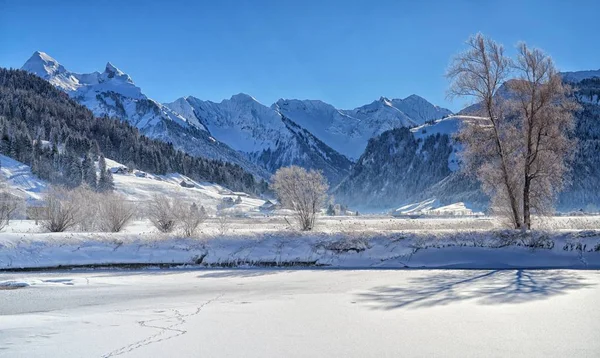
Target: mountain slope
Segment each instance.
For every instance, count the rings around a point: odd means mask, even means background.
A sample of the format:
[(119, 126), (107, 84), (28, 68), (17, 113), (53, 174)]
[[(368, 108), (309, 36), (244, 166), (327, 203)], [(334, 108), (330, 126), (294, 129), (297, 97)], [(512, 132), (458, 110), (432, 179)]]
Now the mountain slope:
[(282, 166), (297, 165), (307, 168), (322, 170), (332, 185), (337, 184), (348, 173), (351, 163), (348, 159), (318, 139), (310, 132), (294, 123), (276, 111), (263, 105), (247, 94), (239, 94), (219, 103), (201, 100), (191, 96), (182, 98), (164, 105), (181, 114), (190, 122), (197, 122), (203, 125), (212, 136), (244, 154), (249, 160), (272, 173)]
[(408, 116), (415, 122), (418, 124), (424, 124), (424, 123), (452, 115), (450, 110), (432, 104), (425, 99), (417, 95), (414, 94), (403, 99), (392, 99), (391, 104), (396, 108), (404, 113)]
[(439, 119), (452, 113), (448, 110), (437, 107), (418, 96), (414, 95), (403, 99), (389, 99), (382, 97), (378, 100), (366, 105), (350, 110), (340, 110), (322, 101), (312, 100), (280, 99), (271, 107), (304, 128), (342, 154), (352, 159), (360, 157), (370, 139), (388, 130), (403, 127), (413, 127), (435, 119)]
[(249, 161), (242, 155), (225, 144), (219, 142), (210, 136), (203, 125), (197, 122), (190, 122), (183, 116), (163, 105), (149, 98), (137, 87), (129, 76), (109, 62), (102, 73), (94, 72), (87, 74), (78, 74), (69, 71), (57, 61), (45, 53), (37, 51), (32, 56), (24, 65), (22, 69), (41, 77), (65, 92), (72, 98), (88, 108), (98, 117), (115, 117), (127, 122), (136, 127), (145, 135), (173, 144), (177, 148), (193, 155), (230, 162), (239, 165), (259, 178), (268, 178), (269, 174), (264, 169)]
[(583, 71), (563, 72), (561, 74), (562, 76), (564, 81), (568, 82), (577, 83), (583, 80), (587, 79), (591, 79), (595, 77), (600, 78), (600, 69), (598, 70), (587, 70)]
[[(473, 117), (465, 115), (456, 115), (411, 129), (412, 138), (405, 137), (401, 140), (389, 141), (391, 134), (387, 132), (372, 140), (361, 158), (348, 177), (334, 192), (335, 196), (350, 205), (359, 205), (364, 202), (371, 208), (384, 209), (434, 198), (442, 204), (461, 202), (468, 203), (471, 208), (482, 210), (488, 205), (488, 198), (482, 192), (479, 185), (473, 178), (461, 172), (457, 154), (461, 149), (460, 144), (451, 140), (459, 129), (461, 121), (468, 120)], [(575, 113), (576, 124), (574, 138), (578, 146), (572, 165), (571, 180), (559, 195), (556, 206), (559, 211), (583, 210), (595, 213), (600, 207), (600, 155), (600, 77), (591, 77), (572, 84), (575, 90), (574, 96), (581, 106), (581, 110)], [(427, 142), (435, 146), (447, 145), (438, 138), (449, 137), (450, 152), (445, 151), (436, 157), (423, 152)], [(421, 164), (413, 162), (420, 154), (428, 159), (427, 170), (421, 170)], [(459, 113), (477, 113), (479, 106), (476, 104), (465, 109)], [(499, 95), (510, 95), (504, 85)], [(415, 146), (415, 141), (422, 144), (421, 148)], [(414, 180), (422, 181), (417, 185)]]
[(370, 140), (365, 151), (353, 168), (350, 174), (334, 191), (335, 198), (342, 203), (365, 210), (389, 208), (406, 202), (412, 197), (450, 175), (451, 171), (448, 164), (453, 150), (451, 138), (448, 134), (436, 133), (418, 139), (413, 132), (407, 128), (403, 127), (387, 131)]
[(101, 153), (130, 167), (158, 174), (178, 172), (197, 180), (214, 182), (236, 190), (251, 192), (260, 192), (264, 190), (265, 183), (256, 183), (254, 177), (239, 166), (228, 163), (191, 156), (177, 150), (170, 144), (141, 135), (138, 129), (123, 121), (106, 118), (95, 118), (90, 110), (79, 104), (67, 95), (46, 81), (26, 72), (17, 70), (7, 70), (0, 68), (0, 153), (31, 166), (34, 173), (41, 178), (55, 183), (76, 186), (82, 182), (82, 157), (96, 157)]

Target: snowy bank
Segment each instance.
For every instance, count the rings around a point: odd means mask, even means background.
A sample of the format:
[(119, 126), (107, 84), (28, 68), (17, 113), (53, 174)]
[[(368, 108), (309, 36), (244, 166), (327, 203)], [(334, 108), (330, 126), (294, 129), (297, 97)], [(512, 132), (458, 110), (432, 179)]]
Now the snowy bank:
[(506, 231), (425, 234), (415, 233), (374, 234), (370, 233), (340, 233), (336, 234), (283, 232), (266, 234), (218, 236), (190, 239), (157, 235), (68, 233), (40, 234), (18, 234), (4, 233), (0, 242), (0, 269), (42, 268), (111, 265), (194, 265), (212, 267), (262, 266), (322, 266), (342, 268), (549, 268), (600, 268), (600, 231), (586, 231), (558, 233), (531, 232), (527, 233)]

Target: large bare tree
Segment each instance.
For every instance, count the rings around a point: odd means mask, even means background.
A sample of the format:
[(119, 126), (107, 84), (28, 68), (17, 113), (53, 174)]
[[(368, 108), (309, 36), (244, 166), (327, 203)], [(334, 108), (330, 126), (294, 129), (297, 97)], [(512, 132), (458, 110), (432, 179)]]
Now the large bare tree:
[(517, 124), (521, 132), (520, 168), (522, 179), (523, 224), (527, 229), (531, 228), (531, 213), (546, 214), (552, 206), (553, 201), (565, 182), (565, 174), (568, 170), (568, 160), (574, 149), (576, 142), (569, 135), (574, 126), (573, 112), (578, 108), (570, 95), (571, 88), (564, 84), (550, 56), (538, 49), (529, 49), (525, 43), (518, 45), (518, 56), (515, 65), (519, 78), (509, 82), (514, 114), (518, 120)]
[(298, 166), (291, 166), (278, 169), (272, 180), (272, 186), (283, 205), (288, 208), (293, 210), (300, 227), (302, 231), (313, 230), (315, 223), (316, 215), (325, 202), (328, 185), (326, 180), (320, 172), (312, 170), (308, 171)]
[[(572, 126), (572, 112), (575, 107), (568, 97), (568, 88), (563, 85), (550, 57), (538, 50), (530, 50), (524, 45), (520, 45), (518, 58), (515, 62), (505, 55), (502, 46), (478, 33), (467, 41), (468, 49), (455, 57), (446, 74), (452, 82), (449, 92), (450, 97), (467, 96), (475, 99), (479, 116), (464, 123), (458, 136), (464, 147), (462, 156), (465, 170), (476, 174), (485, 192), (490, 195), (494, 212), (507, 218), (511, 226), (518, 229), (531, 229), (531, 212), (542, 213), (548, 210), (557, 192), (562, 186), (569, 151), (568, 133)], [(506, 92), (500, 93), (503, 84)], [(553, 173), (554, 177), (550, 177), (547, 173)]]

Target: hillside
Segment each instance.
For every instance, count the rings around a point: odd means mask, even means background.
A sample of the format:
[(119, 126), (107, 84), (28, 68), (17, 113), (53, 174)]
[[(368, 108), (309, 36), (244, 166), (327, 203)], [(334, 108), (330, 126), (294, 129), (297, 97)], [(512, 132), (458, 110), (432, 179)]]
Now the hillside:
[(239, 165), (259, 178), (267, 179), (270, 175), (262, 168), (248, 161), (246, 157), (227, 145), (217, 140), (208, 133), (205, 127), (196, 121), (189, 121), (178, 113), (146, 96), (138, 86), (133, 82), (132, 78), (109, 62), (103, 72), (96, 72), (81, 74), (71, 72), (56, 60), (44, 52), (36, 51), (27, 62), (23, 65), (22, 69), (43, 78), (81, 104), (90, 109), (95, 117), (105, 117), (118, 118), (129, 123), (143, 134), (149, 137), (173, 144), (174, 147), (192, 155), (210, 159), (220, 160)]
[[(117, 173), (113, 175), (115, 192), (122, 194), (125, 198), (142, 206), (155, 195), (164, 195), (182, 202), (194, 202), (205, 207), (210, 214), (216, 212), (219, 205), (225, 198), (231, 198), (233, 202), (240, 197), (241, 201), (227, 210), (238, 213), (247, 213), (251, 211), (257, 211), (264, 200), (254, 198), (245, 193), (235, 192), (220, 185), (206, 182), (199, 182), (179, 173), (170, 173), (163, 175), (151, 174), (139, 171), (131, 172)], [(32, 173), (30, 167), (4, 155), (0, 155), (0, 180), (5, 180), (9, 191), (13, 194), (18, 196), (33, 204), (43, 199), (43, 194), (49, 184)], [(114, 170), (124, 165), (107, 158), (107, 168)], [(181, 185), (182, 181), (186, 183), (185, 187)], [(96, 162), (96, 171), (98, 170)]]
[[(460, 127), (460, 122), (474, 117), (469, 116), (477, 113), (478, 105), (476, 104), (461, 111), (461, 115), (452, 116), (411, 129), (412, 137), (405, 132), (399, 141), (399, 130), (386, 132), (371, 140), (365, 151), (348, 177), (335, 191), (336, 198), (351, 205), (373, 209), (386, 209), (433, 200), (440, 206), (464, 201), (470, 209), (485, 210), (488, 204), (488, 198), (482, 192), (474, 177), (460, 171), (459, 153), (462, 148), (453, 139)], [(563, 75), (567, 79), (583, 79), (577, 82), (571, 82), (575, 90), (574, 96), (582, 109), (574, 114), (576, 122), (573, 141), (577, 148), (576, 153), (573, 159), (570, 180), (557, 198), (557, 209), (564, 212), (580, 210), (596, 212), (600, 206), (600, 160), (598, 156), (600, 149), (600, 80), (595, 71), (581, 71), (574, 74)], [(499, 92), (500, 96), (509, 96), (507, 87), (503, 86)], [(426, 149), (431, 146), (436, 149), (431, 153)], [(440, 146), (448, 148), (439, 152)]]
[(210, 135), (241, 153), (253, 163), (271, 173), (284, 166), (297, 165), (307, 168), (321, 170), (332, 185), (339, 183), (348, 173), (351, 164), (350, 160), (317, 138), (310, 132), (294, 123), (278, 112), (260, 103), (251, 96), (240, 93), (218, 103), (201, 100), (192, 96), (185, 97), (164, 105), (181, 114), (190, 122), (196, 122), (205, 127)]
[[(86, 108), (80, 105), (46, 81), (25, 71), (0, 69), (0, 153), (31, 166), (34, 173), (43, 179), (56, 183), (75, 185), (81, 181), (81, 162), (75, 159), (88, 156), (93, 157), (103, 154), (133, 168), (137, 168), (150, 173), (162, 174), (178, 172), (197, 180), (217, 183), (235, 190), (250, 192), (259, 192), (265, 189), (266, 184), (257, 183), (252, 175), (236, 165), (224, 162), (191, 156), (175, 149), (172, 144), (148, 138), (140, 133), (138, 129), (125, 122), (104, 117), (97, 118)], [(46, 141), (49, 145), (41, 146)]]

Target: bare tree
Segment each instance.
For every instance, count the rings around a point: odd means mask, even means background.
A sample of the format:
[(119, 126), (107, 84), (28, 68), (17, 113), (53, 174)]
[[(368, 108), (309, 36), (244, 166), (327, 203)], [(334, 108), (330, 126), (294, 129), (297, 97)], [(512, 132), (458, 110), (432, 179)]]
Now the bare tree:
[(220, 235), (224, 235), (227, 234), (230, 228), (230, 215), (228, 212), (222, 211), (218, 211), (216, 215), (216, 221), (218, 230)]
[(480, 104), (479, 113), (485, 118), (462, 126), (459, 138), (465, 146), (463, 153), (463, 159), (466, 171), (470, 173), (476, 173), (483, 186), (484, 190), (489, 193), (492, 198), (493, 207), (509, 209), (503, 213), (508, 216), (514, 227), (518, 228), (522, 226), (515, 180), (510, 171), (511, 165), (510, 160), (513, 148), (507, 138), (511, 128), (506, 123), (505, 107), (503, 101), (496, 95), (501, 86), (509, 77), (511, 68), (511, 60), (505, 56), (503, 47), (492, 40), (485, 37), (480, 33), (467, 40), (468, 49), (455, 57), (447, 72), (447, 76), (452, 82), (449, 92), (449, 97), (465, 96), (472, 97)]
[(313, 230), (315, 223), (316, 215), (324, 204), (328, 187), (327, 181), (320, 172), (312, 170), (308, 171), (302, 168), (295, 166), (292, 166), (278, 169), (272, 180), (272, 186), (283, 205), (288, 208), (294, 211), (301, 230)]
[(519, 78), (508, 83), (512, 96), (521, 136), (521, 154), (522, 188), (523, 221), (526, 228), (531, 229), (531, 213), (546, 214), (551, 207), (556, 196), (564, 184), (565, 174), (568, 170), (568, 161), (576, 144), (569, 134), (574, 128), (573, 112), (577, 109), (577, 105), (569, 95), (571, 91), (570, 87), (564, 84), (550, 56), (538, 49), (530, 49), (523, 43), (519, 45), (518, 57), (515, 66), (519, 74)]
[(177, 212), (181, 225), (182, 231), (184, 236), (189, 237), (193, 236), (196, 233), (198, 226), (206, 220), (208, 216), (204, 207), (202, 206), (198, 207), (194, 202), (190, 206), (185, 205)]
[(158, 230), (164, 233), (171, 232), (176, 226), (178, 219), (175, 210), (174, 201), (165, 195), (157, 195), (159, 194), (153, 196), (152, 200), (149, 203), (147, 209), (148, 218)]
[[(561, 186), (566, 166), (567, 148), (566, 141), (568, 132), (572, 125), (571, 111), (575, 108), (566, 98), (568, 90), (562, 83), (550, 58), (538, 50), (530, 51), (522, 44), (516, 63), (504, 55), (503, 47), (478, 33), (467, 41), (468, 49), (455, 57), (446, 74), (452, 82), (449, 92), (449, 97), (468, 96), (475, 99), (480, 117), (471, 119), (463, 124), (458, 137), (464, 147), (462, 155), (464, 170), (477, 176), (485, 192), (490, 195), (494, 212), (507, 218), (513, 228), (527, 229), (531, 228), (530, 211), (532, 199), (539, 212), (550, 203), (553, 196)], [(557, 178), (541, 178), (553, 168), (557, 169)], [(514, 70), (522, 76), (518, 79), (511, 79)], [(503, 83), (507, 92), (500, 93)], [(558, 156), (558, 160), (550, 160), (550, 156)]]
[(132, 202), (127, 200), (123, 195), (112, 192), (100, 196), (99, 207), (99, 224), (101, 230), (111, 232), (119, 232), (131, 222), (137, 210), (136, 205)]
[(11, 194), (6, 191), (0, 191), (0, 230), (4, 229), (8, 225), (10, 221), (14, 216), (18, 209), (22, 204), (22, 199)]
[(69, 191), (61, 187), (51, 187), (45, 195), (44, 200), (44, 217), (42, 221), (42, 226), (50, 232), (62, 232), (74, 226), (78, 223), (78, 216), (81, 204), (72, 191)]
[(19, 202), (21, 199), (9, 193), (4, 179), (0, 174), (0, 230), (7, 226), (15, 213), (19, 207)]

